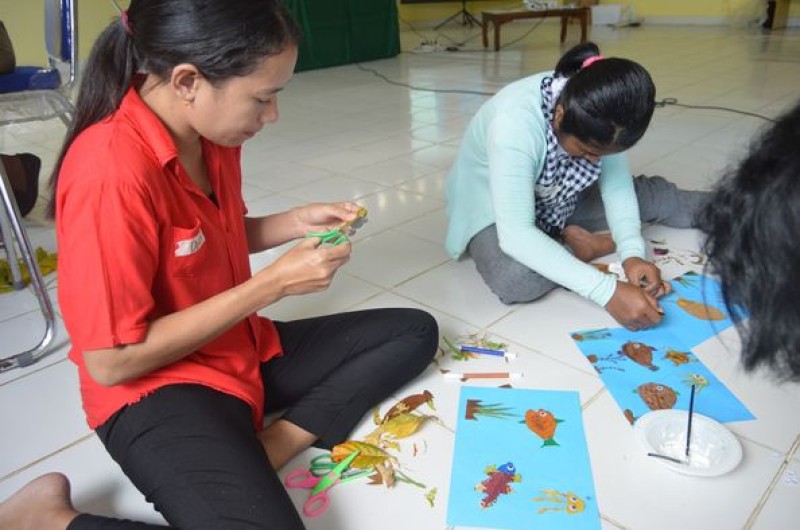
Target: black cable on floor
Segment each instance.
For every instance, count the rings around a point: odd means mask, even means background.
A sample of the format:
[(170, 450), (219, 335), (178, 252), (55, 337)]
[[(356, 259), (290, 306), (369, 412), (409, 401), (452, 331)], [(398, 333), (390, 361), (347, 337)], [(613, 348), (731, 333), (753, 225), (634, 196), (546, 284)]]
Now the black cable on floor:
[(775, 123), (775, 119), (756, 113), (720, 106), (692, 105), (678, 103), (678, 98), (668, 97), (654, 103), (658, 107), (674, 106), (691, 109), (708, 110), (716, 110), (730, 112), (753, 117)]
[[(487, 92), (457, 89), (439, 89), (420, 87), (392, 80), (376, 70), (357, 63), (355, 64), (360, 70), (371, 73), (389, 84), (406, 88), (413, 90), (426, 92), (463, 94), (487, 96), (492, 96), (496, 94), (495, 92)], [(664, 108), (668, 106), (675, 106), (683, 108), (702, 110), (715, 110), (729, 112), (757, 118), (774, 123), (776, 120), (767, 116), (747, 111), (731, 108), (719, 106), (695, 105), (691, 105), (679, 103), (678, 99), (673, 97), (668, 97), (655, 102), (656, 108)]]
[(496, 93), (492, 92), (486, 92), (466, 90), (456, 89), (438, 89), (419, 87), (404, 83), (391, 80), (381, 73), (374, 69), (366, 67), (358, 63), (355, 64), (360, 70), (371, 73), (383, 80), (387, 83), (393, 85), (408, 88), (412, 90), (427, 92), (442, 93), (469, 94), (473, 95), (492, 96)]

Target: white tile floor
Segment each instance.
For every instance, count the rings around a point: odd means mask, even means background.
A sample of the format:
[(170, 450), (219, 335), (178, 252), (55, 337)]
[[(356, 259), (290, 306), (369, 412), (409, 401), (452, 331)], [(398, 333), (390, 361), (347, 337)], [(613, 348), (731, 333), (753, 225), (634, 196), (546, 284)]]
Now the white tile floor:
[[(448, 337), (481, 332), (510, 344), (526, 377), (515, 385), (527, 388), (576, 390), (580, 394), (603, 528), (647, 530), (738, 529), (780, 530), (798, 528), (797, 506), (800, 502), (800, 385), (777, 385), (765, 374), (743, 374), (737, 363), (737, 336), (730, 331), (695, 348), (701, 358), (743, 401), (759, 419), (727, 425), (743, 443), (744, 461), (732, 474), (707, 480), (675, 474), (644, 456), (610, 394), (566, 334), (573, 330), (615, 325), (605, 311), (567, 292), (557, 291), (535, 304), (502, 306), (483, 284), (470, 261), (452, 262), (440, 247), (445, 228), (443, 181), (465, 125), (484, 95), (418, 91), (390, 84), (354, 65), (300, 73), (281, 96), (281, 121), (252, 140), (245, 148), (245, 196), (254, 214), (281, 210), (306, 201), (358, 200), (369, 208), (369, 222), (356, 238), (353, 258), (326, 293), (287, 299), (264, 312), (280, 320), (357, 308), (393, 305), (423, 307), (434, 313)], [(31, 367), (0, 373), (0, 500), (43, 471), (61, 470), (71, 476), (76, 505), (83, 510), (150, 521), (162, 521), (125, 479), (84, 423), (73, 365), (65, 360), (68, 342), (61, 322), (53, 353)], [(593, 28), (592, 36), (606, 55), (628, 56), (648, 66), (658, 85), (658, 97), (676, 97), (684, 104), (731, 107), (774, 117), (800, 97), (800, 34), (795, 30), (765, 35), (753, 30), (726, 28), (645, 27), (619, 30)], [(434, 393), (442, 424), (430, 423), (405, 444), (401, 460), (408, 474), (426, 486), (425, 490), (403, 483), (392, 490), (360, 484), (336, 488), (331, 509), (322, 517), (307, 520), (309, 529), (445, 529), (450, 460), (459, 383), (445, 383), (432, 368), (398, 397), (427, 388)], [(516, 22), (503, 29), (507, 46), (498, 53), (482, 51), (478, 33), (451, 25), (438, 35), (442, 45), (467, 41), (460, 52), (410, 53), (364, 65), (395, 81), (432, 89), (491, 92), (522, 76), (552, 67), (560, 54), (557, 25), (547, 22), (528, 34), (531, 25)], [(651, 129), (630, 155), (634, 171), (666, 175), (687, 188), (706, 189), (741, 153), (764, 120), (728, 112), (670, 107), (657, 110)], [(0, 295), (0, 358), (35, 345), (44, 327), (32, 293), (26, 291)], [(0, 138), (2, 152), (32, 151), (42, 155), (47, 175), (64, 128), (53, 124), (5, 127)], [(33, 244), (55, 249), (52, 225), (41, 220), (43, 200), (27, 224)], [(698, 233), (650, 227), (647, 234), (681, 248), (697, 248)], [(437, 35), (432, 30), (404, 31), (402, 39), (406, 51)], [(282, 249), (252, 257), (254, 269), (269, 264)], [(423, 497), (433, 486), (439, 490), (432, 508)], [(367, 418), (353, 437), (357, 438), (371, 427)], [(287, 469), (309, 462), (305, 453)], [(571, 28), (567, 45), (575, 42), (578, 28)], [(291, 492), (299, 507), (305, 494)], [(55, 290), (56, 275), (46, 279)], [(412, 458), (411, 442), (420, 450)]]

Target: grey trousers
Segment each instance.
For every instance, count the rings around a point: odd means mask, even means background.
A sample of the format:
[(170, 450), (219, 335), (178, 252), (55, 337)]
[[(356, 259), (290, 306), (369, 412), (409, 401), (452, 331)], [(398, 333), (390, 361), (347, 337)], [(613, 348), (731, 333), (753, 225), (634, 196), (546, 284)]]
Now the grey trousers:
[[(468, 245), (468, 251), (484, 281), (504, 304), (528, 302), (539, 298), (559, 286), (506, 254), (499, 247), (496, 225), (490, 225), (474, 236)], [(690, 228), (695, 226), (696, 214), (708, 196), (709, 192), (681, 190), (674, 184), (659, 176), (650, 177), (641, 175), (633, 179), (639, 206), (640, 216), (643, 223), (654, 223), (676, 228)], [(578, 199), (575, 211), (567, 221), (567, 225), (578, 225), (592, 232), (608, 229), (598, 184), (594, 184), (582, 192)]]

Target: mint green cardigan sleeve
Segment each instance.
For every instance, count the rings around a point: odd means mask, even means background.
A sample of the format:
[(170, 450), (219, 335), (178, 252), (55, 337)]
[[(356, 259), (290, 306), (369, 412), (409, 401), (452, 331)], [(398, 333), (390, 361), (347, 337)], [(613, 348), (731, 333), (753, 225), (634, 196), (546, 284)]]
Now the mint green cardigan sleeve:
[(645, 245), (641, 233), (641, 224), (638, 203), (631, 174), (625, 153), (602, 157), (602, 173), (599, 183), (606, 219), (617, 248), (617, 252), (622, 262), (631, 257), (645, 258)]
[[(449, 220), (446, 247), (452, 257), (460, 258), (472, 237), (485, 227), (496, 224), (500, 246), (504, 253), (554, 282), (603, 306), (610, 300), (616, 287), (616, 279), (577, 259), (562, 246), (537, 228), (535, 224), (534, 184), (541, 173), (546, 153), (545, 120), (540, 108), (541, 102), (539, 88), (543, 73), (513, 83), (484, 105), (472, 121), (466, 132), (447, 182), (447, 209)], [(618, 248), (624, 257), (643, 254), (637, 203), (625, 155), (604, 156), (600, 186), (609, 225)]]

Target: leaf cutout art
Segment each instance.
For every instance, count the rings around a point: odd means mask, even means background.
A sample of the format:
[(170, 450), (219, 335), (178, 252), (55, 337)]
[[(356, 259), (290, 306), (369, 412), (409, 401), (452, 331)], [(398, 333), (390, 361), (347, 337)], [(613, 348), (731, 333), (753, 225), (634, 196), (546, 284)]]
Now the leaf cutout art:
[(412, 395), (403, 399), (391, 408), (384, 417), (381, 423), (385, 423), (392, 418), (402, 413), (412, 412), (424, 404), (426, 404), (433, 410), (435, 410), (432, 392), (425, 390), (421, 393)]
[(405, 438), (415, 433), (421, 426), (424, 421), (431, 417), (428, 416), (410, 413), (402, 413), (393, 417), (380, 425), (371, 433), (365, 437), (365, 441), (376, 445), (389, 439), (396, 439)]
[(499, 418), (505, 418), (514, 417), (515, 415), (512, 408), (506, 407), (499, 403), (485, 404), (480, 400), (468, 399), (466, 404), (465, 417), (468, 420), (478, 420), (480, 416)]
[(334, 462), (340, 462), (355, 451), (360, 451), (359, 455), (351, 462), (351, 467), (359, 469), (368, 469), (384, 462), (390, 458), (389, 454), (380, 448), (372, 444), (351, 440), (349, 440), (333, 447), (331, 453), (331, 460)]
[(717, 321), (726, 319), (726, 315), (716, 308), (696, 301), (689, 300), (679, 297), (676, 303), (681, 308), (689, 314), (701, 320), (710, 320)]

